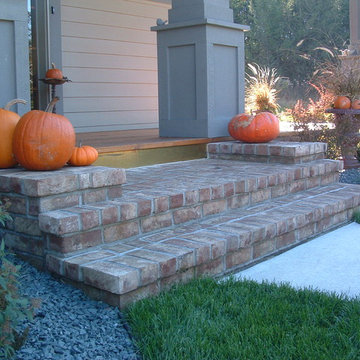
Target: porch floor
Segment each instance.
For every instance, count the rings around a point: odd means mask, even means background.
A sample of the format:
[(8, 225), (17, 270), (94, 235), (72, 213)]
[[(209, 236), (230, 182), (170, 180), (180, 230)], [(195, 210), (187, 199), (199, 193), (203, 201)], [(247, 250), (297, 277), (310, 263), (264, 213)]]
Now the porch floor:
[[(77, 145), (81, 144), (94, 146), (99, 151), (99, 157), (94, 165), (120, 168), (130, 168), (165, 163), (198, 159), (206, 157), (206, 147), (208, 143), (233, 140), (231, 137), (201, 138), (191, 138), (159, 137), (159, 129), (153, 129), (128, 130), (84, 133), (77, 133)], [(295, 140), (292, 125), (288, 123), (281, 122), (280, 127), (281, 134), (279, 138), (283, 140)]]
[(114, 152), (137, 150), (159, 148), (190, 145), (205, 144), (216, 141), (222, 141), (232, 139), (229, 137), (203, 138), (192, 138), (160, 137), (159, 134), (159, 129), (143, 129), (139, 130), (133, 130), (111, 131), (99, 132), (77, 133), (77, 142), (80, 142), (84, 145), (91, 145), (98, 149), (99, 154)]
[[(97, 132), (77, 133), (77, 143), (81, 142), (84, 145), (90, 145), (96, 147), (100, 153), (135, 150), (158, 148), (189, 145), (206, 144), (212, 142), (231, 140), (232, 138), (229, 136), (210, 138), (190, 138), (168, 137), (159, 137), (159, 128), (154, 128), (152, 129), (129, 130)], [(294, 134), (292, 123), (280, 122), (280, 136), (283, 137), (290, 136)]]

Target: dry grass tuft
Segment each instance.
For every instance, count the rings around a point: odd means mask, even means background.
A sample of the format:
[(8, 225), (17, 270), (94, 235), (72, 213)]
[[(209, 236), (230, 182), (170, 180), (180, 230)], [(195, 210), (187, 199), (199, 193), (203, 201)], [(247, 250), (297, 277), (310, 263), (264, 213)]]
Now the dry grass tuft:
[(333, 96), (347, 96), (352, 100), (360, 98), (360, 69), (359, 64), (349, 60), (345, 61), (341, 61), (338, 57), (334, 62), (327, 62), (319, 69), (318, 74), (318, 80), (327, 90), (329, 92), (333, 94)]
[(277, 75), (276, 69), (271, 69), (267, 67), (262, 67), (257, 64), (247, 64), (252, 74), (247, 74), (246, 83), (247, 81), (246, 92), (246, 111), (250, 113), (257, 111), (267, 111), (275, 113), (278, 109), (278, 101), (277, 97), (278, 91), (276, 86), (281, 77)]

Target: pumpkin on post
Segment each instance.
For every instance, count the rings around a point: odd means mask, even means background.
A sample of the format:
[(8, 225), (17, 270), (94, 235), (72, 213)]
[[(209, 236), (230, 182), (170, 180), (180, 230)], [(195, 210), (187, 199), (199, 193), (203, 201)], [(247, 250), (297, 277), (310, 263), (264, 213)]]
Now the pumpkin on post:
[(45, 73), (45, 78), (48, 79), (53, 79), (62, 80), (63, 78), (63, 74), (61, 70), (55, 67), (57, 66), (53, 63), (50, 65), (52, 65), (51, 69), (47, 70), (46, 75)]
[(334, 108), (337, 109), (350, 109), (351, 105), (351, 101), (349, 97), (345, 96), (337, 96), (334, 101)]
[(15, 166), (17, 163), (13, 155), (13, 150), (12, 146), (13, 140), (13, 135), (17, 124), (21, 117), (16, 113), (9, 110), (14, 105), (18, 103), (26, 104), (26, 101), (21, 99), (14, 99), (5, 105), (4, 109), (0, 109), (0, 168), (9, 168)]
[(351, 109), (360, 110), (360, 100), (358, 99), (354, 99), (351, 103)]
[(26, 170), (55, 170), (64, 166), (70, 158), (73, 152), (75, 145), (75, 131), (70, 121), (65, 117), (61, 115), (52, 113), (53, 106), (60, 99), (56, 96), (47, 107), (45, 111), (33, 110), (22, 116), (17, 125), (14, 132), (13, 143), (13, 152), (16, 159)]

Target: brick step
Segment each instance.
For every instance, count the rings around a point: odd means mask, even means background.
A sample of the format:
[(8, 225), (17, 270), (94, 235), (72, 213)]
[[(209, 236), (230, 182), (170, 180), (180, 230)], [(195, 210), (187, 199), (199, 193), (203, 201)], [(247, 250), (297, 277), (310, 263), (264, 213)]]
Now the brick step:
[(203, 159), (144, 167), (127, 170), (127, 183), (122, 186), (123, 192), (121, 198), (90, 204), (80, 205), (39, 214), (39, 226), (41, 231), (47, 234), (48, 250), (62, 254), (66, 254), (84, 250), (92, 246), (129, 239), (137, 236), (154, 232), (164, 228), (172, 228), (182, 224), (194, 221), (237, 208), (243, 208), (277, 197), (337, 182), (339, 172), (342, 168), (342, 162), (330, 160), (317, 160), (307, 163), (291, 165), (281, 164), (259, 164), (248, 162)]
[(126, 177), (125, 170), (100, 166), (73, 167), (65, 166), (64, 168), (54, 171), (25, 171), (22, 168), (0, 169), (0, 196), (8, 198), (11, 203), (10, 211), (19, 214), (32, 216), (36, 216), (40, 213), (83, 204), (87, 204), (121, 197), (122, 191), (122, 186), (126, 181)]
[(352, 217), (354, 210), (360, 208), (360, 185), (333, 184), (316, 188), (266, 201), (244, 209), (237, 209), (193, 223), (147, 235), (142, 235), (132, 239), (109, 244), (102, 244), (74, 256), (62, 257), (49, 253), (46, 260), (48, 270), (72, 281), (93, 296), (114, 305), (122, 307), (140, 298), (153, 295), (179, 281), (186, 281), (205, 274), (217, 275), (226, 273), (258, 261), (267, 256), (280, 252), (349, 221)]
[(235, 160), (246, 161), (252, 161), (264, 163), (274, 163), (297, 164), (309, 162), (311, 161), (325, 158), (325, 154), (327, 149), (327, 144), (318, 142), (300, 142), (282, 141), (277, 139), (267, 143), (243, 143), (239, 141), (231, 141), (207, 144), (207, 148), (208, 158), (215, 159)]

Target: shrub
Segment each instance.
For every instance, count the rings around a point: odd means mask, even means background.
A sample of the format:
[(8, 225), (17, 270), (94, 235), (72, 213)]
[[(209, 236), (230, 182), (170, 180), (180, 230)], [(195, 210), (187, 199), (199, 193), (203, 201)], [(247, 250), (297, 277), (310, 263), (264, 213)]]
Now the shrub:
[(325, 113), (325, 109), (329, 108), (333, 101), (333, 97), (332, 93), (328, 92), (324, 86), (311, 83), (308, 84), (316, 91), (318, 95), (317, 99), (309, 98), (307, 105), (302, 100), (298, 100), (294, 107), (288, 111), (293, 120), (294, 128), (298, 133), (300, 141), (318, 142), (325, 142), (328, 144), (327, 157), (335, 160), (341, 156), (341, 141), (338, 133), (335, 127), (333, 115)]
[(2, 199), (4, 200), (0, 200), (0, 225), (4, 227), (7, 220), (11, 220), (11, 216), (8, 214), (7, 209), (9, 208), (10, 204), (8, 200), (6, 199)]
[[(0, 358), (9, 358), (14, 355), (15, 351), (21, 347), (26, 338), (28, 330), (27, 328), (23, 333), (18, 333), (16, 329), (18, 324), (25, 319), (31, 320), (33, 315), (33, 309), (28, 300), (20, 296), (18, 289), (18, 281), (20, 266), (16, 266), (6, 258), (5, 246), (5, 242), (2, 240), (0, 247)], [(6, 212), (9, 205), (9, 203), (5, 201), (4, 203), (0, 200), (0, 223), (3, 227), (6, 221), (11, 219), (10, 215)]]
[(355, 222), (359, 223), (360, 225), (360, 210), (354, 212), (352, 220)]

